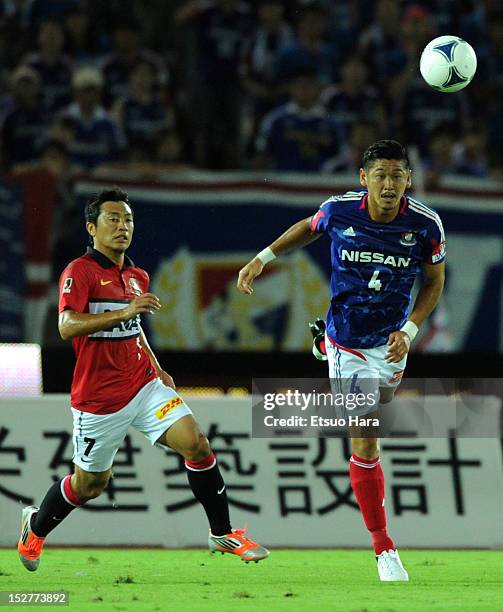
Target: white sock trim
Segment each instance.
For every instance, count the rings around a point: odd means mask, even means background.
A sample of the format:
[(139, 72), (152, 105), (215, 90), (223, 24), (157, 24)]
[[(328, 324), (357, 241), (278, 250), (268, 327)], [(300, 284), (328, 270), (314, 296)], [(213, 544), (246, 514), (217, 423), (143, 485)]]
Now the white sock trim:
[(187, 470), (198, 472), (203, 471), (207, 471), (212, 469), (216, 464), (216, 457), (215, 457), (211, 465), (207, 467), (198, 469), (188, 466), (186, 462), (185, 465), (185, 466)]
[(375, 468), (380, 462), (380, 458), (377, 459), (375, 463), (371, 464), (363, 463), (356, 460), (351, 455), (350, 462), (351, 462), (358, 466), (363, 468), (370, 469)]
[(65, 493), (64, 488), (64, 482), (66, 479), (67, 478), (71, 478), (71, 476), (69, 475), (67, 476), (61, 480), (60, 484), (60, 488), (62, 495), (66, 502), (74, 507), (78, 507), (80, 506), (70, 501)]

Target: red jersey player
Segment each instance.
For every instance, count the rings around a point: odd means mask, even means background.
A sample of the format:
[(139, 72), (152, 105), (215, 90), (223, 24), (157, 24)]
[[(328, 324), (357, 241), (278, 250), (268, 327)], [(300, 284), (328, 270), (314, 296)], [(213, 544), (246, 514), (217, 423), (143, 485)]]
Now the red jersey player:
[(119, 189), (103, 190), (85, 209), (86, 226), (92, 245), (83, 256), (71, 262), (63, 272), (60, 280), (59, 329), (62, 339), (71, 341), (76, 354), (76, 363), (71, 392), (71, 409), (73, 414), (74, 472), (50, 486), (39, 508), (32, 505), (23, 509), (21, 532), (18, 549), (22, 563), (30, 572), (38, 569), (45, 537), (76, 508), (99, 496), (108, 484), (114, 458), (130, 427), (142, 432), (150, 442), (172, 448), (184, 457), (189, 483), (196, 498), (203, 506), (210, 524), (209, 550), (233, 553), (245, 561), (259, 561), (269, 554), (266, 549), (245, 536), (245, 530), (231, 530), (225, 486), (215, 456), (186, 403), (176, 392), (172, 377), (162, 369), (150, 347), (141, 326), (141, 314), (153, 314), (162, 307), (156, 295), (148, 292), (149, 276), (125, 255), (132, 239), (134, 227), (133, 212), (126, 193)]

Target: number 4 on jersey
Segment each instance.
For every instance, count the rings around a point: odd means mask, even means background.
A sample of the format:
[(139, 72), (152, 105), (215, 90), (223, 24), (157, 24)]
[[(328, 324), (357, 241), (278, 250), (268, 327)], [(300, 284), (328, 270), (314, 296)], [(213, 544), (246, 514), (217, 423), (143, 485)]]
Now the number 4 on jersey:
[(373, 289), (377, 291), (381, 291), (382, 284), (380, 280), (378, 280), (379, 270), (375, 270), (368, 284), (368, 288)]

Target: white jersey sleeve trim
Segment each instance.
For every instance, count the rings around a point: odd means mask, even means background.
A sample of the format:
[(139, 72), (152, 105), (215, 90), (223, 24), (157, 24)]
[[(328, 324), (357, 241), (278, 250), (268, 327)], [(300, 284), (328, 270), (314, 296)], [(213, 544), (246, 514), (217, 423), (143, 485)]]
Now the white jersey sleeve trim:
[(431, 219), (436, 223), (440, 233), (441, 238), (441, 242), (445, 242), (445, 235), (442, 223), (440, 218), (438, 214), (423, 205), (416, 202), (412, 203), (409, 199), (409, 207), (414, 211), (427, 217)]

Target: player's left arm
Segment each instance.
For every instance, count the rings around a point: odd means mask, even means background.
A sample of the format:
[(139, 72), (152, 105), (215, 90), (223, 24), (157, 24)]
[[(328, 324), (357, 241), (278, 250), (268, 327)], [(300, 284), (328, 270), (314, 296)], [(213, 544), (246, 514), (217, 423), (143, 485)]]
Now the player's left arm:
[(157, 374), (161, 381), (164, 385), (173, 389), (177, 389), (176, 388), (173, 378), (168, 373), (163, 370), (150, 346), (143, 330), (141, 328), (140, 337), (140, 343), (143, 349), (149, 358), (152, 365)]
[[(419, 328), (422, 324), (435, 308), (443, 291), (445, 279), (445, 261), (437, 264), (430, 264), (424, 263), (422, 267), (423, 273), (423, 281), (408, 320)], [(399, 330), (391, 333), (388, 340), (389, 349), (386, 360), (391, 363), (395, 363), (401, 360), (410, 349), (411, 339), (409, 335), (404, 331)]]
[(419, 327), (431, 313), (437, 305), (443, 290), (445, 281), (445, 261), (437, 264), (430, 264), (424, 263), (422, 267), (423, 273), (423, 278), (422, 285), (419, 291), (412, 311), (408, 319)]

